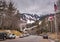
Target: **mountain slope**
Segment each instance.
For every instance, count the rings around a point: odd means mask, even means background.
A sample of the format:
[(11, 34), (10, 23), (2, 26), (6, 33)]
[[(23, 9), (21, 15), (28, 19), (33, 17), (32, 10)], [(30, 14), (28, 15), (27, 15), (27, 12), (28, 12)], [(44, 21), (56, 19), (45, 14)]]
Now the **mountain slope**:
[(40, 16), (36, 14), (33, 14), (24, 13), (20, 14), (21, 21), (22, 20), (26, 21), (26, 23), (32, 23), (36, 21), (37, 20), (41, 20), (47, 17), (48, 16), (53, 15), (55, 14), (45, 15)]

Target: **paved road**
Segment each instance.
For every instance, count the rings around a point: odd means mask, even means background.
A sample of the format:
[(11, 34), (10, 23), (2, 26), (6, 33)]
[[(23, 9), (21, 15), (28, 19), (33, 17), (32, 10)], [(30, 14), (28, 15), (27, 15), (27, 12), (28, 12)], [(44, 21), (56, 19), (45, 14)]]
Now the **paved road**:
[(1, 42), (49, 42), (49, 40), (45, 39), (44, 39), (40, 36), (31, 36), (33, 35), (26, 37), (22, 38), (10, 39), (12, 40), (8, 39), (10, 40), (0, 41)]

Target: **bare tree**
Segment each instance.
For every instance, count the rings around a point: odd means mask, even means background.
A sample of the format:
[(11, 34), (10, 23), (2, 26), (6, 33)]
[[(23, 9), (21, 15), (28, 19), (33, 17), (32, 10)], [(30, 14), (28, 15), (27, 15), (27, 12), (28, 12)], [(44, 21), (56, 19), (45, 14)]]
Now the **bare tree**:
[[(8, 5), (7, 5), (5, 1), (2, 2), (1, 0), (1, 4), (2, 4), (0, 8), (1, 13), (0, 11), (1, 17), (0, 15), (1, 20), (0, 21), (2, 21), (1, 26), (1, 28), (6, 29), (19, 29), (18, 23), (20, 22), (19, 19), (20, 19), (20, 15), (19, 14), (21, 13), (17, 12), (16, 13), (17, 9), (14, 7), (14, 3), (10, 1)], [(2, 7), (2, 8), (1, 9), (1, 7)]]

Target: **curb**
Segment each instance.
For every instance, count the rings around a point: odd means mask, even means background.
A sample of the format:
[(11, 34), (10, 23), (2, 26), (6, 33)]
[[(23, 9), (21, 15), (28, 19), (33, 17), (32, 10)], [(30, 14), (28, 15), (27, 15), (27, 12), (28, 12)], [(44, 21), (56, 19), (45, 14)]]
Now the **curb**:
[(16, 36), (16, 38), (19, 38), (19, 36)]

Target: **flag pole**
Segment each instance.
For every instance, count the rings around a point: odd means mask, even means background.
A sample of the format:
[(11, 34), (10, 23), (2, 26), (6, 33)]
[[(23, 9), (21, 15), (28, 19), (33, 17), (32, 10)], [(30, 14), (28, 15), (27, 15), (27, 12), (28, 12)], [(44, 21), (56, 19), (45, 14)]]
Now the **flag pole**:
[(55, 21), (55, 26), (56, 38), (55, 42), (59, 42), (58, 37), (58, 32), (57, 21), (57, 14), (56, 16), (57, 10), (57, 6), (54, 2), (54, 7), (55, 11), (54, 9), (55, 13), (55, 17), (54, 15)]
[(55, 29), (56, 35), (56, 39), (59, 39), (57, 38), (58, 32), (57, 23), (56, 19), (57, 21), (56, 12), (55, 14), (55, 18), (54, 16), (55, 20)]

